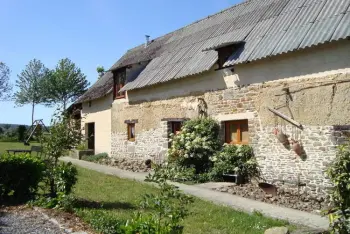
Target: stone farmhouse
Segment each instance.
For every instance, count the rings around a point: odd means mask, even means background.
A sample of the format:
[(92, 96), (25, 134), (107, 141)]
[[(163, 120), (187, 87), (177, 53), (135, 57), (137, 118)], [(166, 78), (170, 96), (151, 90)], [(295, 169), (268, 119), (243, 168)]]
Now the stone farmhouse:
[[(137, 162), (149, 159), (160, 161), (164, 159), (169, 145), (169, 134), (180, 130), (182, 121), (204, 115), (217, 119), (221, 125), (221, 141), (232, 144), (248, 144), (252, 146), (266, 180), (306, 184), (306, 188), (317, 193), (330, 185), (324, 175), (324, 170), (336, 155), (336, 147), (347, 139), (350, 128), (350, 0), (248, 0), (157, 38), (151, 39), (147, 36), (146, 42), (127, 51), (74, 105), (80, 112), (83, 130), (89, 139), (89, 145), (96, 153), (107, 152), (111, 157), (125, 158), (131, 162)], [(282, 144), (277, 131), (282, 131), (287, 137), (286, 142), (298, 142), (302, 151), (299, 156), (288, 144)]]

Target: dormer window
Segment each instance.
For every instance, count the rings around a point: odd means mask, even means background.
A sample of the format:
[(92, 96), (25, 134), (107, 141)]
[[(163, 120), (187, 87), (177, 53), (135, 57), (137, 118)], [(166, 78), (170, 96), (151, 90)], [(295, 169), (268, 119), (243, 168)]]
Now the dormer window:
[(237, 51), (239, 45), (238, 44), (234, 44), (232, 45), (220, 48), (217, 49), (218, 55), (218, 63), (219, 69), (222, 69), (225, 63), (233, 53)]
[(123, 87), (125, 85), (126, 79), (126, 69), (124, 68), (118, 70), (113, 72), (114, 84), (113, 89), (113, 93), (114, 99), (126, 98), (125, 97), (125, 91), (123, 92), (119, 92)]

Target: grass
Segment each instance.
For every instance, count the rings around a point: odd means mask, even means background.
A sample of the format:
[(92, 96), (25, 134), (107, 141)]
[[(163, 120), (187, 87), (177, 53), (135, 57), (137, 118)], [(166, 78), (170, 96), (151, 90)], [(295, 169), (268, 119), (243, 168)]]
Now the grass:
[(0, 142), (0, 154), (6, 153), (6, 150), (11, 149), (28, 149), (28, 150), (30, 149), (32, 145), (39, 145), (39, 143), (30, 143), (30, 146), (25, 146), (23, 142)]
[[(158, 190), (152, 185), (130, 180), (118, 178), (82, 168), (78, 168), (78, 182), (74, 190), (75, 196), (80, 199), (86, 199), (87, 201), (79, 207), (75, 209), (75, 213), (93, 226), (97, 219), (105, 219), (113, 222), (113, 219), (125, 222), (125, 220), (130, 219), (137, 208), (143, 194), (148, 193), (153, 193)], [(191, 207), (191, 214), (183, 223), (184, 227), (184, 233), (227, 233), (248, 234), (263, 233), (267, 228), (277, 226), (287, 226), (288, 222), (273, 219), (265, 217), (258, 213), (250, 214), (236, 211), (228, 207), (216, 205), (210, 202), (204, 201), (196, 198), (194, 203)]]

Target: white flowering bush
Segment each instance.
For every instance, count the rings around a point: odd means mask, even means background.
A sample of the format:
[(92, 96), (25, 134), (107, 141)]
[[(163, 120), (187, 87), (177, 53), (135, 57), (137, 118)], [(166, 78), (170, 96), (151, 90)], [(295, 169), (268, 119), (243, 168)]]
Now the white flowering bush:
[(258, 164), (254, 155), (253, 150), (250, 146), (244, 145), (231, 145), (225, 144), (223, 149), (218, 153), (214, 156), (210, 158), (213, 163), (213, 167), (209, 174), (210, 174), (210, 179), (218, 181), (223, 180), (223, 174), (232, 174), (237, 173), (241, 175), (246, 178), (254, 177), (258, 177), (259, 173)]
[(209, 159), (220, 149), (221, 145), (218, 137), (219, 133), (219, 124), (214, 120), (210, 118), (197, 118), (185, 122), (181, 129), (181, 132), (177, 134), (172, 136), (172, 142), (171, 146), (168, 151), (168, 158), (169, 162), (174, 163), (181, 166), (195, 168), (197, 174), (208, 170), (211, 166), (211, 162)]

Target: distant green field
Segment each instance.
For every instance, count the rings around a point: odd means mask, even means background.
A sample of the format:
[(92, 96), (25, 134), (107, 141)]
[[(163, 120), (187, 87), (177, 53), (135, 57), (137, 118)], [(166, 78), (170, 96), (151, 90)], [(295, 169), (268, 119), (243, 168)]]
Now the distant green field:
[(7, 151), (5, 150), (12, 149), (30, 149), (32, 145), (39, 145), (39, 143), (31, 143), (30, 146), (25, 146), (24, 143), (20, 142), (0, 142), (0, 154), (4, 153)]

